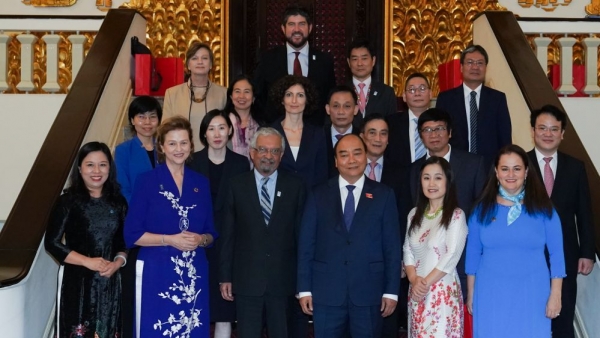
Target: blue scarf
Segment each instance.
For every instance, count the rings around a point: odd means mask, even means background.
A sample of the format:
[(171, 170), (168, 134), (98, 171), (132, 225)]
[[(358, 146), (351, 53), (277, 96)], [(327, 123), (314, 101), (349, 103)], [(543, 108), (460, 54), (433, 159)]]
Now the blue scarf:
[(509, 195), (503, 187), (499, 184), (499, 195), (503, 198), (513, 203), (509, 210), (508, 214), (507, 219), (508, 226), (512, 224), (520, 215), (522, 210), (522, 206), (521, 201), (524, 197), (525, 191), (524, 187), (517, 195)]

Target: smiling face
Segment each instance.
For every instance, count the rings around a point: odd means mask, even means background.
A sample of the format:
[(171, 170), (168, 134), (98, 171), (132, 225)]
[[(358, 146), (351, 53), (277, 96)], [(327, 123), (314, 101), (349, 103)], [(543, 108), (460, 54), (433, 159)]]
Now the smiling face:
[(191, 141), (190, 136), (186, 130), (180, 129), (176, 129), (168, 132), (164, 137), (164, 142), (160, 146), (165, 156), (165, 161), (167, 165), (183, 165), (189, 156), (191, 151)]
[(285, 109), (286, 113), (291, 114), (303, 114), (306, 104), (306, 94), (303, 86), (297, 84), (292, 86), (285, 91), (282, 104), (283, 104)]
[(341, 177), (350, 183), (355, 183), (364, 173), (367, 163), (367, 155), (363, 143), (357, 135), (347, 135), (340, 139), (340, 141), (336, 144), (335, 163)]
[(557, 120), (552, 114), (542, 113), (536, 118), (535, 127), (531, 129), (536, 148), (545, 156), (552, 156), (557, 150), (564, 136), (564, 130), (560, 121)]
[(371, 55), (368, 49), (364, 47), (351, 49), (350, 56), (347, 60), (349, 66), (352, 74), (357, 80), (362, 81), (366, 80), (371, 74), (376, 61), (375, 57)]
[(131, 119), (131, 123), (135, 129), (136, 135), (144, 137), (152, 137), (156, 132), (157, 128), (159, 124), (159, 120), (158, 115), (156, 111), (151, 111), (149, 112), (140, 113), (136, 115)]
[(196, 52), (188, 61), (187, 66), (189, 70), (192, 75), (207, 75), (211, 69), (212, 65), (210, 59), (210, 55), (209, 51), (205, 48), (199, 48)]
[(497, 178), (499, 183), (509, 195), (516, 195), (522, 190), (527, 174), (527, 170), (521, 157), (515, 153), (509, 153), (501, 156), (498, 162), (498, 165), (495, 169)]
[(351, 93), (347, 92), (337, 92), (332, 94), (329, 102), (326, 106), (326, 113), (330, 116), (332, 124), (337, 130), (347, 130), (351, 125), (355, 116), (358, 112), (358, 108)]
[(283, 149), (281, 148), (282, 140), (280, 136), (276, 135), (260, 135), (256, 140), (256, 148), (250, 148), (250, 157), (257, 171), (264, 176), (269, 176), (279, 167), (283, 153)]
[(234, 84), (231, 96), (231, 99), (236, 111), (248, 110), (252, 104), (254, 100), (253, 89), (252, 85), (245, 79), (243, 79), (238, 81)]
[(385, 120), (379, 119), (375, 119), (368, 121), (364, 127), (364, 132), (360, 134), (361, 138), (364, 140), (367, 147), (367, 155), (370, 161), (374, 161), (378, 159), (382, 156), (387, 147), (388, 143), (388, 139), (389, 131), (388, 126)]
[(421, 176), (421, 183), (424, 195), (430, 200), (430, 205), (441, 205), (437, 203), (443, 202), (446, 192), (447, 182), (447, 178), (442, 167), (438, 163), (433, 163), (424, 167)]
[(300, 15), (293, 15), (288, 17), (286, 24), (282, 26), (282, 30), (285, 36), (287, 41), (292, 47), (296, 49), (300, 49), (304, 46), (308, 39), (310, 33), (312, 29), (312, 25), (308, 24), (306, 18)]
[(90, 192), (90, 195), (94, 197), (100, 197), (101, 195), (102, 187), (108, 178), (110, 170), (110, 166), (107, 156), (101, 151), (95, 151), (89, 153), (82, 161), (79, 170), (84, 183), (86, 187)]
[(229, 135), (232, 131), (226, 121), (222, 116), (215, 116), (211, 121), (208, 126), (205, 136), (209, 147), (213, 149), (219, 150), (224, 148), (227, 144)]

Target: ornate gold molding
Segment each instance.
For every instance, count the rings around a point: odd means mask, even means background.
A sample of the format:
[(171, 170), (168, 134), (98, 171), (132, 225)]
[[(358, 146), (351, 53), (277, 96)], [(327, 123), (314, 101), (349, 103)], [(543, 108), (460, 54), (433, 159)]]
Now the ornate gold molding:
[(548, 12), (552, 12), (559, 6), (568, 6), (571, 2), (571, 0), (562, 0), (560, 3), (559, 0), (519, 0), (518, 3), (521, 7), (526, 8), (533, 6), (540, 8)]
[(23, 4), (32, 6), (37, 7), (64, 7), (71, 6), (75, 4), (77, 0), (22, 0)]
[(591, 0), (591, 3), (585, 6), (585, 12), (589, 15), (600, 15), (600, 0)]

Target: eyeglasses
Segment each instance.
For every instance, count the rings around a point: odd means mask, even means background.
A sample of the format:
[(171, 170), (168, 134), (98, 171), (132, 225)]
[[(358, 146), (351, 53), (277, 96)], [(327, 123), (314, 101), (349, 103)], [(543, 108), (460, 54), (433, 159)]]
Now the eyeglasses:
[(421, 93), (423, 93), (430, 89), (425, 85), (421, 85), (417, 87), (412, 86), (406, 89), (406, 93), (407, 92), (411, 94), (415, 94), (418, 90)]
[(544, 125), (535, 127), (539, 134), (546, 134), (549, 130), (551, 134), (556, 135), (560, 133), (561, 132), (561, 128), (557, 127), (553, 127), (543, 126)]
[(254, 150), (258, 152), (259, 155), (263, 156), (269, 153), (274, 156), (278, 156), (281, 152), (282, 150), (279, 148), (268, 149), (263, 147), (258, 147), (260, 148), (253, 148)]
[(464, 63), (469, 67), (474, 67), (472, 66), (483, 67), (485, 64), (486, 66), (485, 61), (481, 60), (476, 60), (478, 61), (472, 60), (468, 60)]
[(438, 135), (447, 130), (447, 127), (443, 126), (438, 126), (434, 128), (428, 127), (421, 129), (421, 133), (428, 135), (432, 134), (433, 133), (438, 134)]

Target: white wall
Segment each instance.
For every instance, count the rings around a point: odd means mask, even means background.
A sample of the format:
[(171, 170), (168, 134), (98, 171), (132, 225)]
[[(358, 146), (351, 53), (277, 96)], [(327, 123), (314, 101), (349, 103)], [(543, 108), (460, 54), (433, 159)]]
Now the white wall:
[[(36, 7), (23, 4), (21, 0), (1, 0), (2, 2), (0, 9), (0, 15), (45, 15), (68, 16), (72, 15), (75, 16), (91, 16), (106, 15), (106, 12), (98, 10), (96, 6), (95, 7), (96, 1), (92, 0), (78, 0), (74, 5), (67, 7)], [(117, 8), (122, 4), (131, 1), (127, 0), (112, 0), (112, 8)]]
[[(552, 11), (547, 11), (543, 8), (549, 9), (554, 7), (550, 6), (538, 7), (533, 6), (526, 8), (520, 6), (518, 0), (498, 0), (499, 4), (515, 14), (524, 17), (541, 17), (564, 18), (583, 18), (587, 15), (585, 11), (585, 6), (590, 4), (590, 0), (586, 1), (574, 0), (570, 2), (567, 6), (558, 6)], [(557, 0), (556, 3), (565, 3), (565, 0)], [(530, 0), (534, 4), (540, 0)]]
[(2, 159), (2, 175), (0, 175), (0, 220), (6, 220), (36, 157), (51, 126), (54, 121), (66, 95), (62, 94), (34, 95), (23, 94), (21, 95), (11, 94), (0, 95), (0, 145), (0, 159)]

